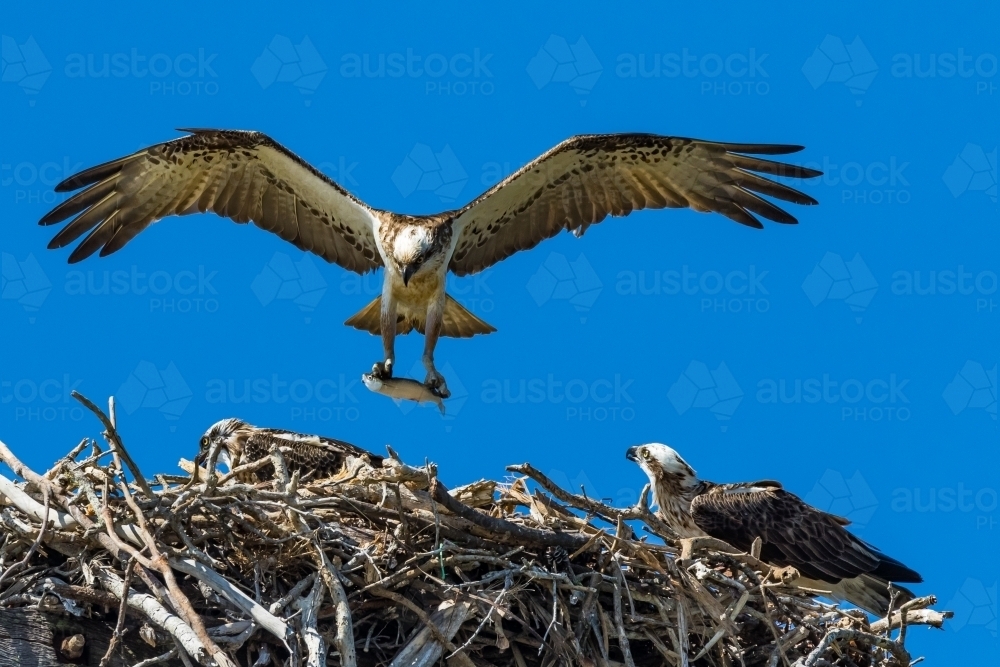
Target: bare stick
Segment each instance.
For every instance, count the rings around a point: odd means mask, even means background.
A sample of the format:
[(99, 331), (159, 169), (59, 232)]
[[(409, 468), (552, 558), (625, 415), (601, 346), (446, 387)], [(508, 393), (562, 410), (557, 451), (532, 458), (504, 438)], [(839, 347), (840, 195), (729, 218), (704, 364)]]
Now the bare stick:
[(340, 655), (342, 667), (356, 667), (357, 662), (351, 612), (346, 593), (340, 581), (338, 573), (328, 559), (319, 544), (313, 544), (320, 559), (320, 575), (330, 594), (335, 608), (335, 617), (336, 629), (334, 642)]
[(93, 570), (96, 577), (105, 589), (120, 599), (127, 598), (127, 604), (143, 614), (155, 625), (169, 633), (183, 648), (187, 653), (204, 665), (208, 665), (209, 657), (201, 641), (188, 625), (178, 617), (166, 610), (153, 596), (124, 589), (124, 581), (109, 569), (102, 566), (95, 566)]
[[(128, 603), (128, 599), (127, 595), (122, 595), (117, 622), (106, 651), (99, 664), (99, 667), (106, 667), (110, 660), (117, 645), (121, 641)], [(136, 563), (132, 558), (127, 565), (122, 587), (126, 591), (130, 590), (131, 583)]]
[(203, 564), (193, 559), (172, 559), (168, 562), (172, 568), (192, 576), (206, 584), (234, 605), (252, 617), (259, 625), (285, 644), (291, 635), (291, 630), (286, 623), (279, 619), (262, 606), (255, 602), (239, 589), (223, 577)]
[[(0, 474), (0, 495), (9, 499), (18, 509), (41, 522), (46, 515), (43, 511), (42, 505), (28, 495), (13, 482)], [(52, 524), (55, 529), (65, 530), (78, 524), (69, 514), (50, 508), (47, 515), (47, 522)]]
[(147, 498), (155, 498), (154, 494), (137, 466), (128, 453), (123, 444), (112, 420), (106, 415), (93, 403), (79, 392), (74, 391), (70, 394), (97, 416), (106, 429), (105, 434), (106, 439), (111, 447), (122, 459), (132, 473), (136, 483)]
[[(36, 538), (22, 560), (16, 563), (0, 574), (0, 585), (11, 574), (20, 570), (27, 566), (33, 556), (37, 551), (44, 539), (48, 522), (43, 520), (40, 529)], [(44, 489), (44, 502), (41, 516), (48, 517), (50, 500), (48, 489)]]
[(449, 494), (446, 487), (435, 478), (432, 482), (430, 492), (433, 498), (451, 512), (480, 526), (490, 533), (491, 538), (507, 543), (541, 546), (559, 546), (569, 549), (577, 549), (587, 543), (587, 538), (575, 535), (530, 529), (503, 519), (491, 517), (460, 502)]
[(301, 613), (300, 631), (303, 642), (306, 646), (307, 654), (307, 667), (325, 667), (327, 655), (326, 642), (317, 629), (318, 613), (324, 597), (324, 585), (321, 578), (316, 578), (309, 594), (295, 602), (295, 606)]

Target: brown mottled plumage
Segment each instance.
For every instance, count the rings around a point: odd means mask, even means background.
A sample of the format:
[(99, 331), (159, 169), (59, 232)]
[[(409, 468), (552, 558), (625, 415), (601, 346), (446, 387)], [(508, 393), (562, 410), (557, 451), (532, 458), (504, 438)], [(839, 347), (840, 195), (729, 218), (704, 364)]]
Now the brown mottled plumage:
[[(219, 421), (209, 428), (200, 440), (196, 462), (201, 463), (207, 459), (213, 446), (221, 444), (219, 459), (231, 468), (269, 456), (272, 447), (276, 445), (283, 449), (282, 454), (290, 473), (299, 470), (301, 477), (309, 473), (314, 478), (331, 477), (343, 472), (348, 455), (364, 459), (373, 466), (380, 466), (383, 458), (346, 442), (321, 436), (301, 434), (285, 430), (255, 427), (237, 419), (231, 418)], [(273, 466), (266, 466), (255, 473), (256, 480), (268, 479), (274, 475)]]
[(625, 457), (639, 464), (651, 481), (658, 513), (682, 537), (712, 536), (748, 552), (757, 536), (762, 540), (761, 560), (777, 567), (794, 566), (801, 576), (796, 585), (830, 592), (831, 597), (847, 601), (873, 614), (886, 615), (890, 600), (890, 585), (901, 594), (899, 604), (914, 596), (894, 583), (918, 583), (923, 580), (918, 573), (856, 537), (845, 529), (850, 521), (812, 507), (774, 481), (761, 481), (749, 483), (720, 484), (699, 480), (690, 466), (672, 448), (656, 443), (629, 448)]
[(749, 227), (763, 228), (758, 216), (782, 223), (797, 223), (795, 218), (760, 195), (798, 204), (816, 204), (812, 197), (754, 173), (791, 178), (813, 178), (821, 172), (753, 156), (787, 154), (801, 150), (801, 146), (766, 144), (731, 144), (648, 134), (581, 135), (566, 140), (523, 167), (462, 208), (424, 216), (405, 215), (372, 208), (272, 139), (258, 132), (195, 129), (191, 134), (75, 174), (56, 186), (59, 193), (85, 188), (46, 214), (39, 224), (54, 224), (76, 215), (51, 241), (49, 248), (63, 247), (88, 234), (69, 256), (75, 263), (99, 250), (102, 256), (115, 252), (152, 223), (167, 216), (211, 211), (240, 223), (252, 222), (296, 245), (358, 274), (385, 267), (383, 294), (345, 323), (382, 336), (384, 356), (374, 371), (383, 378), (392, 376), (395, 336), (415, 329), (425, 334), (423, 361), (428, 373), (425, 382), (446, 397), (448, 390), (432, 359), (439, 335), (465, 337), (496, 331), (444, 293), (448, 271), (460, 276), (477, 273), (520, 250), (528, 249), (566, 229), (580, 237), (590, 225), (640, 209), (689, 207), (700, 212), (714, 211)]

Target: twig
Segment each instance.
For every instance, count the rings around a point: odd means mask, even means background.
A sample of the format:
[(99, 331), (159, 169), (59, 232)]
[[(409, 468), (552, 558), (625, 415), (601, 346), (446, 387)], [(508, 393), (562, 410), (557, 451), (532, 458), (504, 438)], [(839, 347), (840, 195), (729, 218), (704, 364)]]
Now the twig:
[[(99, 664), (100, 667), (106, 667), (110, 661), (117, 644), (121, 642), (128, 603), (127, 595), (123, 595), (121, 599), (117, 621), (115, 628), (110, 639), (108, 647)], [(136, 562), (134, 559), (130, 559), (126, 568), (122, 588), (126, 591), (130, 590), (132, 578), (134, 573)]]
[[(37, 551), (44, 539), (48, 523), (48, 520), (43, 520), (40, 529), (36, 538), (23, 558), (0, 574), (0, 585), (11, 574), (25, 568), (33, 556)], [(48, 489), (43, 489), (44, 499), (41, 517), (49, 517), (49, 510), (50, 498)]]
[(54, 529), (66, 530), (78, 524), (69, 514), (50, 508), (46, 514), (43, 510), (43, 506), (31, 497), (10, 480), (0, 474), (0, 495), (7, 498), (19, 509), (36, 520), (41, 521), (47, 516), (47, 523), (51, 523)]
[(553, 546), (560, 546), (567, 549), (577, 549), (586, 543), (588, 539), (575, 535), (530, 529), (503, 519), (493, 518), (463, 504), (451, 496), (443, 485), (436, 478), (432, 481), (430, 492), (433, 498), (451, 512), (480, 526), (488, 532), (491, 538), (504, 543), (521, 544), (544, 547)]
[(306, 646), (307, 652), (307, 667), (326, 667), (327, 649), (325, 640), (317, 629), (318, 613), (324, 597), (324, 583), (320, 578), (316, 578), (309, 594), (295, 602), (295, 607), (301, 611), (300, 631), (303, 642)]
[(357, 661), (351, 612), (346, 594), (336, 571), (319, 545), (313, 543), (320, 560), (320, 575), (330, 594), (335, 608), (335, 616), (336, 628), (334, 642), (339, 653), (341, 667), (356, 667)]
[(132, 608), (144, 614), (150, 622), (164, 630), (177, 640), (186, 652), (204, 665), (208, 665), (209, 657), (202, 642), (189, 626), (177, 616), (166, 610), (153, 596), (124, 589), (124, 581), (106, 567), (96, 565), (93, 569), (95, 575), (105, 589), (120, 599), (127, 598), (127, 604)]
[(105, 427), (105, 436), (108, 443), (115, 452), (119, 455), (131, 472), (136, 483), (147, 498), (155, 497), (152, 491), (141, 472), (128, 453), (121, 440), (115, 425), (109, 417), (87, 398), (78, 392), (72, 391), (71, 396), (77, 400), (95, 414)]
[(891, 653), (899, 665), (909, 665), (910, 657), (903, 647), (888, 638), (848, 628), (830, 629), (814, 650), (809, 653), (801, 662), (802, 667), (818, 667), (823, 655), (833, 647), (838, 641), (847, 640), (870, 643)]
[(628, 639), (624, 627), (621, 598), (624, 579), (621, 568), (616, 566), (613, 571), (614, 582), (613, 584), (614, 588), (613, 603), (619, 646), (623, 654), (627, 667), (635, 667), (635, 663), (633, 659)]

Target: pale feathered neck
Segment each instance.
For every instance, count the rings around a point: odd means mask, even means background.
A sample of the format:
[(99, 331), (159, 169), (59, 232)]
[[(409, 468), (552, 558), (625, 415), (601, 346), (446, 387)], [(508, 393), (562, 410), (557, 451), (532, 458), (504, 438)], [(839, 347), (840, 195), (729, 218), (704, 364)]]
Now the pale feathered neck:
[(691, 513), (691, 503), (695, 497), (707, 491), (708, 483), (700, 481), (696, 477), (683, 475), (666, 473), (653, 480), (652, 485), (654, 500), (657, 505), (657, 514), (683, 538), (702, 536), (706, 534), (695, 523)]

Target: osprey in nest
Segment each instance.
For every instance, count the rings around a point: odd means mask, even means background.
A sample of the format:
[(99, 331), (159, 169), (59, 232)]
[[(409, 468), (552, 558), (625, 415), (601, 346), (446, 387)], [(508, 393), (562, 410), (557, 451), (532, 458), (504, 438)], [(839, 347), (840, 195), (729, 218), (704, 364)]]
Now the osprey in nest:
[(445, 398), (450, 392), (433, 362), (438, 336), (467, 337), (496, 331), (445, 293), (447, 274), (471, 275), (567, 229), (580, 237), (590, 225), (643, 208), (690, 208), (703, 212), (714, 211), (748, 227), (763, 227), (757, 216), (781, 223), (795, 224), (797, 219), (760, 195), (797, 204), (817, 204), (813, 198), (760, 175), (811, 179), (822, 172), (753, 156), (787, 154), (801, 150), (801, 146), (721, 143), (648, 134), (582, 135), (560, 143), (461, 208), (430, 215), (407, 215), (370, 207), (284, 147), (260, 132), (196, 129), (190, 134), (74, 174), (56, 186), (58, 193), (83, 189), (44, 216), (39, 223), (47, 226), (75, 216), (50, 242), (49, 248), (61, 248), (86, 235), (68, 257), (75, 263), (100, 250), (101, 257), (117, 251), (152, 223), (167, 216), (212, 212), (240, 223), (252, 222), (301, 248), (359, 274), (385, 268), (382, 295), (346, 321), (347, 325), (382, 336), (384, 357), (372, 370), (377, 377), (387, 379), (393, 374), (395, 336), (415, 329), (425, 335), (423, 362), (427, 372), (425, 383)]
[(892, 590), (899, 592), (898, 605), (914, 596), (907, 589), (891, 585), (898, 582), (918, 583), (923, 580), (918, 573), (846, 531), (849, 520), (816, 509), (782, 488), (779, 482), (763, 481), (750, 483), (718, 484), (698, 479), (693, 469), (669, 446), (653, 443), (627, 449), (626, 458), (637, 463), (650, 479), (658, 514), (683, 538), (711, 535), (749, 553), (755, 538), (761, 538), (760, 560), (770, 565), (796, 568), (801, 575), (795, 585), (829, 592), (830, 597), (848, 602), (878, 616), (887, 615)]
[[(314, 435), (307, 435), (281, 429), (259, 428), (235, 418), (228, 418), (213, 424), (200, 439), (195, 463), (199, 465), (207, 462), (213, 448), (218, 448), (217, 460), (231, 469), (269, 457), (272, 447), (278, 447), (290, 472), (298, 471), (303, 475), (314, 473), (321, 477), (332, 477), (344, 472), (349, 456), (361, 459), (373, 467), (381, 467), (382, 457), (340, 440)], [(245, 481), (269, 480), (274, 474), (274, 465), (266, 465), (245, 477)]]

